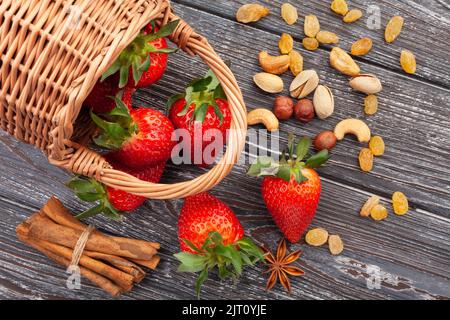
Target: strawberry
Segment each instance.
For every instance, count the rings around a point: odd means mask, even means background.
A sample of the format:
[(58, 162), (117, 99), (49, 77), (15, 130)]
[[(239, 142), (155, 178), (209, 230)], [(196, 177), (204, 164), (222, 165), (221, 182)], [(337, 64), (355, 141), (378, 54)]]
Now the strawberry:
[(102, 76), (101, 82), (113, 75), (118, 76), (118, 85), (120, 89), (126, 86), (140, 88), (148, 86), (154, 83), (160, 79), (166, 70), (168, 57), (166, 56), (170, 53), (176, 52), (176, 49), (171, 49), (167, 48), (167, 42), (164, 38), (172, 34), (178, 25), (179, 19), (168, 23), (160, 29), (152, 24), (147, 25), (140, 33), (121, 53), (118, 58)]
[(296, 158), (294, 158), (294, 137), (290, 135), (288, 147), (289, 158), (286, 158), (286, 152), (284, 152), (279, 162), (274, 161), (272, 158), (260, 157), (250, 168), (248, 172), (249, 176), (264, 176), (262, 187), (262, 195), (268, 210), (271, 214), (275, 222), (287, 239), (293, 243), (298, 242), (306, 229), (313, 220), (319, 202), (321, 190), (321, 184), (319, 176), (314, 169), (325, 163), (329, 158), (328, 150), (323, 150), (315, 155), (307, 157), (306, 161), (302, 161), (308, 153), (311, 143), (310, 138), (301, 138), (296, 148)]
[[(189, 135), (189, 141), (183, 141), (181, 145), (184, 151), (187, 149), (191, 154), (185, 158), (188, 162), (204, 167), (212, 164), (217, 155), (218, 150), (215, 146), (221, 147), (225, 144), (227, 132), (231, 124), (231, 112), (225, 95), (219, 82), (212, 71), (209, 71), (204, 78), (196, 79), (190, 83), (185, 92), (171, 97), (168, 102), (169, 113), (169, 117), (176, 129), (186, 129)], [(211, 152), (207, 153), (205, 151), (209, 145), (213, 146)], [(215, 140), (220, 137), (220, 141)]]
[(130, 111), (121, 100), (116, 98), (116, 108), (107, 114), (104, 114), (102, 118), (91, 112), (91, 117), (100, 129), (100, 134), (93, 140), (97, 145), (114, 150), (113, 155), (117, 161), (127, 164), (130, 167), (137, 168), (144, 167), (167, 161), (171, 155), (171, 151), (174, 146), (175, 142), (171, 140), (174, 129), (173, 125), (167, 117), (157, 110), (144, 108), (137, 108)]
[[(146, 198), (128, 193), (114, 188), (103, 185), (93, 179), (87, 179), (80, 177), (75, 177), (67, 185), (74, 190), (80, 199), (91, 202), (98, 202), (98, 205), (78, 215), (78, 219), (86, 218), (101, 213), (116, 220), (120, 220), (122, 212), (129, 212), (133, 211), (139, 207), (145, 202)], [(120, 163), (110, 154), (105, 157), (114, 169), (120, 170), (136, 177), (141, 180), (155, 183), (159, 183), (165, 167), (165, 162), (139, 169), (130, 168)]]
[(181, 263), (178, 269), (179, 272), (200, 272), (196, 285), (196, 292), (198, 296), (201, 286), (207, 277), (210, 270), (217, 267), (221, 279), (240, 276), (243, 266), (252, 265), (263, 258), (262, 252), (249, 238), (245, 238), (243, 227), (231, 209), (221, 201), (208, 193), (203, 193), (186, 198), (179, 217), (178, 226), (178, 235), (182, 252), (174, 255)]
[(86, 99), (84, 103), (87, 107), (91, 108), (93, 112), (98, 114), (111, 112), (110, 111), (115, 108), (115, 101), (110, 97), (116, 96), (121, 99), (130, 110), (132, 109), (132, 96), (137, 89), (130, 87), (126, 87), (122, 90), (119, 90), (117, 81), (118, 77), (114, 76), (106, 79), (102, 82), (97, 82), (94, 88)]

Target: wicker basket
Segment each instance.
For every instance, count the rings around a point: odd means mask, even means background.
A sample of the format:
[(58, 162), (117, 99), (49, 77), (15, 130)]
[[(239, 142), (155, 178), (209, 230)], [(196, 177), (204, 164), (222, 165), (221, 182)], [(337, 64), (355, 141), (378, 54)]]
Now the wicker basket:
[[(205, 191), (215, 186), (229, 173), (239, 157), (245, 143), (246, 128), (246, 110), (242, 95), (233, 74), (208, 43), (206, 39), (192, 30), (188, 25), (172, 12), (168, 0), (11, 0), (1, 0), (0, 5), (1, 31), (0, 50), (1, 57), (0, 118), (2, 129), (19, 139), (36, 146), (46, 153), (51, 163), (75, 173), (92, 177), (109, 186), (153, 199), (166, 199), (179, 198)], [(138, 34), (143, 27), (153, 19), (158, 19), (162, 25), (173, 20), (181, 20), (170, 39), (191, 56), (198, 55), (213, 71), (221, 83), (227, 96), (232, 114), (231, 130), (226, 152), (218, 164), (207, 173), (193, 180), (174, 184), (154, 184), (142, 181), (123, 172), (112, 169), (102, 156), (86, 147), (93, 132), (93, 125), (86, 125), (86, 118), (81, 121), (82, 126), (74, 125), (81, 116), (82, 104), (100, 77), (116, 59), (120, 53)]]

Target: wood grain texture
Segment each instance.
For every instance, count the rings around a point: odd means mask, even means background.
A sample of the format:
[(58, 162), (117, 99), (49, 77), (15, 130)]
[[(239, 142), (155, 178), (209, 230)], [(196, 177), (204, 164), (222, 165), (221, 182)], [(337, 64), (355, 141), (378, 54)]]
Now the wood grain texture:
[[(437, 299), (448, 298), (450, 274), (447, 266), (450, 259), (450, 247), (448, 241), (450, 221), (425, 211), (414, 210), (402, 218), (391, 215), (387, 221), (380, 223), (358, 217), (359, 208), (368, 197), (368, 193), (325, 179), (323, 183), (323, 196), (313, 226), (321, 226), (342, 236), (346, 247), (344, 253), (338, 257), (331, 256), (326, 248), (311, 248), (302, 243), (291, 246), (292, 250), (300, 248), (304, 251), (299, 265), (308, 273), (305, 277), (293, 280), (293, 292), (290, 296), (277, 286), (273, 292), (265, 293), (264, 288), (266, 278), (262, 276), (263, 266), (250, 269), (235, 287), (229, 282), (219, 282), (215, 276), (205, 284), (202, 298), (248, 299), (341, 299), (345, 298), (390, 299)], [(40, 152), (22, 144), (16, 144), (15, 153), (1, 152), (0, 162), (16, 164), (3, 168), (2, 184), (10, 187), (0, 189), (1, 234), (0, 263), (0, 290), (2, 298), (22, 298), (26, 299), (45, 298), (109, 299), (108, 295), (84, 281), (82, 291), (72, 291), (65, 289), (66, 275), (63, 268), (52, 263), (39, 253), (17, 241), (14, 230), (16, 225), (44, 204), (50, 195), (57, 195), (74, 213), (86, 209), (63, 184), (69, 177), (68, 173), (50, 166)], [(162, 262), (156, 272), (150, 272), (147, 278), (130, 293), (121, 297), (125, 299), (194, 298), (193, 284), (195, 276), (176, 274), (177, 263), (172, 255), (178, 248), (176, 233), (177, 215), (182, 204), (181, 200), (169, 201), (151, 201), (131, 215), (122, 223), (112, 222), (100, 217), (90, 220), (107, 232), (160, 242)], [(258, 242), (274, 249), (281, 234), (273, 224), (260, 199), (259, 184), (243, 175), (245, 167), (239, 165), (214, 193), (229, 204), (236, 213), (247, 231)], [(196, 176), (202, 170), (195, 168), (170, 166), (163, 180), (168, 182), (178, 180), (181, 175), (185, 178)], [(367, 288), (367, 266), (381, 268), (381, 288), (375, 291)], [(1, 132), (1, 151), (5, 149), (5, 143), (14, 139)], [(27, 177), (22, 177), (22, 168), (31, 162), (36, 165), (27, 168)], [(246, 190), (246, 197), (241, 196), (241, 190)], [(384, 204), (389, 206), (388, 200), (383, 199)]]
[[(384, 9), (400, 10), (408, 21), (400, 41), (423, 54), (418, 75), (410, 78), (399, 71), (395, 52), (384, 46), (380, 34), (375, 52), (359, 61), (363, 70), (380, 75), (385, 88), (380, 97), (380, 112), (372, 117), (365, 117), (362, 111), (362, 96), (349, 90), (347, 79), (328, 67), (328, 47), (313, 53), (303, 51), (297, 40), (296, 47), (305, 56), (305, 67), (317, 69), (323, 82), (330, 86), (335, 94), (337, 112), (327, 121), (316, 120), (307, 125), (300, 125), (293, 119), (281, 125), (281, 137), (284, 142), (288, 132), (312, 136), (323, 130), (333, 128), (338, 121), (348, 117), (357, 117), (367, 121), (375, 133), (384, 137), (387, 144), (387, 155), (377, 159), (374, 171), (368, 175), (359, 171), (356, 158), (361, 146), (351, 137), (336, 146), (331, 163), (320, 171), (323, 178), (323, 195), (313, 226), (320, 226), (343, 237), (345, 249), (341, 256), (332, 257), (326, 248), (310, 248), (302, 242), (290, 248), (303, 250), (300, 266), (306, 270), (306, 276), (292, 280), (293, 291), (290, 296), (278, 286), (271, 292), (264, 292), (265, 280), (262, 265), (248, 271), (238, 284), (220, 282), (214, 274), (205, 284), (201, 297), (208, 299), (450, 299), (450, 153), (449, 66), (439, 61), (445, 57), (445, 43), (437, 44), (437, 62), (433, 64), (430, 57), (431, 46), (408, 38), (423, 23), (435, 27), (433, 37), (445, 36), (441, 29), (450, 27), (447, 12), (440, 2), (417, 2), (419, 8), (412, 6), (412, 1), (379, 1)], [(108, 295), (85, 281), (80, 292), (65, 289), (66, 274), (63, 269), (32, 249), (18, 242), (15, 236), (15, 227), (45, 203), (54, 194), (75, 213), (87, 208), (64, 185), (70, 174), (50, 165), (40, 152), (0, 131), (0, 299), (111, 299)], [(260, 70), (256, 61), (257, 53), (264, 48), (275, 52), (279, 33), (290, 29), (274, 14), (253, 26), (237, 25), (232, 18), (236, 9), (243, 1), (217, 1), (213, 2), (176, 0), (174, 9), (197, 30), (206, 35), (222, 57), (231, 61), (249, 108), (270, 107), (274, 97), (260, 92), (252, 83), (251, 76)], [(176, 274), (177, 263), (172, 255), (179, 250), (176, 233), (177, 216), (182, 204), (181, 200), (167, 201), (149, 201), (122, 223), (113, 222), (101, 217), (90, 220), (106, 232), (158, 242), (162, 245), (160, 267), (121, 299), (195, 299), (193, 287), (195, 275)], [(241, 220), (248, 235), (273, 249), (281, 235), (265, 209), (260, 193), (260, 181), (245, 176), (246, 164), (241, 164), (212, 192), (231, 206)], [(182, 90), (185, 84), (207, 70), (199, 61), (178, 53), (172, 56), (167, 74), (156, 86), (139, 91), (134, 98), (134, 104), (162, 108), (169, 96)], [(380, 194), (385, 205), (390, 208), (389, 197), (396, 190), (403, 190), (411, 198), (412, 210), (408, 215), (399, 218), (391, 213), (387, 221), (379, 223), (358, 217), (359, 209), (371, 194)], [(348, 27), (335, 23), (339, 20), (329, 12), (328, 1), (308, 1), (299, 6), (302, 15), (309, 11), (318, 14), (324, 28), (335, 30), (347, 42), (355, 32), (365, 33), (364, 23)], [(162, 182), (175, 182), (198, 176), (205, 169), (169, 165)], [(367, 285), (368, 270), (378, 269), (380, 277), (380, 289), (369, 289)], [(275, 12), (280, 1), (265, 1)], [(365, 1), (350, 1), (356, 7), (364, 7)], [(283, 77), (288, 84), (293, 77), (287, 75)], [(416, 39), (420, 38), (424, 29), (419, 29)], [(434, 12), (432, 21), (425, 20)]]

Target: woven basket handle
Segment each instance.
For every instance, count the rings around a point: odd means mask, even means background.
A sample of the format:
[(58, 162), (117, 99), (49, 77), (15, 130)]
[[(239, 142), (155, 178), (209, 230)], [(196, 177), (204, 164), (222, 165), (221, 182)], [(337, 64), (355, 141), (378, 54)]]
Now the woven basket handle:
[[(184, 21), (177, 16), (168, 8), (163, 14), (162, 24), (175, 20), (180, 20), (179, 25), (170, 38), (175, 43), (190, 55), (198, 55), (216, 75), (222, 86), (227, 97), (232, 115), (231, 127), (226, 151), (221, 160), (209, 172), (189, 181), (172, 184), (156, 184), (143, 181), (121, 171), (112, 169), (103, 158), (96, 153), (79, 145), (73, 145), (77, 150), (73, 158), (78, 159), (71, 162), (72, 170), (77, 173), (94, 177), (99, 181), (111, 187), (152, 199), (167, 199), (182, 198), (209, 190), (215, 186), (230, 173), (234, 165), (238, 160), (245, 145), (247, 126), (247, 113), (242, 94), (233, 73), (216, 53), (205, 38), (198, 34)], [(83, 166), (88, 159), (92, 166)]]

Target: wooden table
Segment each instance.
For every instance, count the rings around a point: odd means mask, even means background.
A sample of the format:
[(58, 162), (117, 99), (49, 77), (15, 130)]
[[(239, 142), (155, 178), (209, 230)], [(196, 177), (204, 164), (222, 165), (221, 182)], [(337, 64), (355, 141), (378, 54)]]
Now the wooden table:
[[(303, 250), (300, 266), (306, 271), (306, 276), (292, 280), (292, 294), (288, 294), (278, 284), (271, 293), (264, 290), (266, 277), (261, 266), (248, 270), (237, 285), (219, 281), (215, 275), (205, 283), (202, 295), (203, 299), (450, 299), (450, 7), (445, 0), (424, 1), (358, 0), (349, 1), (352, 7), (365, 11), (369, 4), (378, 4), (381, 10), (382, 29), (369, 31), (365, 19), (347, 26), (329, 8), (329, 1), (295, 1), (302, 17), (296, 25), (289, 27), (279, 18), (279, 7), (283, 1), (264, 1), (272, 10), (271, 15), (256, 24), (244, 25), (235, 22), (234, 15), (239, 6), (249, 1), (230, 1), (176, 0), (173, 4), (176, 11), (198, 31), (206, 36), (222, 57), (229, 60), (244, 94), (248, 108), (271, 107), (274, 97), (263, 93), (252, 83), (252, 75), (260, 71), (256, 58), (260, 50), (268, 50), (275, 54), (279, 35), (286, 31), (294, 36), (296, 49), (300, 50), (305, 59), (305, 68), (317, 69), (323, 82), (330, 86), (335, 94), (336, 110), (333, 116), (325, 121), (317, 120), (305, 125), (293, 120), (281, 123), (281, 138), (285, 143), (288, 132), (312, 136), (323, 130), (330, 129), (340, 120), (351, 117), (364, 119), (376, 135), (381, 135), (385, 139), (387, 150), (385, 155), (375, 160), (374, 170), (370, 173), (361, 172), (356, 158), (361, 147), (351, 136), (338, 144), (329, 165), (320, 170), (323, 183), (322, 197), (313, 226), (320, 226), (342, 236), (346, 248), (340, 256), (331, 256), (326, 246), (313, 249), (302, 242), (290, 247)], [(0, 132), (0, 297), (7, 299), (109, 299), (108, 295), (85, 281), (81, 291), (70, 291), (65, 288), (66, 275), (63, 269), (15, 239), (15, 226), (43, 205), (50, 196), (56, 195), (75, 213), (87, 208), (64, 185), (70, 174), (50, 165), (42, 153)], [(177, 236), (177, 217), (183, 201), (150, 201), (120, 224), (98, 217), (93, 222), (106, 231), (162, 243), (162, 261), (157, 271), (152, 273), (129, 294), (123, 295), (121, 299), (172, 299), (195, 298), (193, 287), (195, 276), (176, 273), (177, 262), (172, 255), (179, 250)], [(374, 49), (369, 55), (356, 59), (364, 72), (377, 74), (383, 81), (384, 89), (380, 96), (380, 111), (374, 116), (365, 116), (362, 107), (363, 95), (353, 92), (347, 84), (347, 79), (328, 65), (329, 45), (314, 52), (305, 51), (301, 46), (303, 19), (305, 14), (316, 14), (320, 19), (322, 29), (336, 32), (341, 39), (340, 46), (346, 49), (359, 37), (368, 36), (374, 40)], [(233, 208), (242, 222), (248, 235), (274, 249), (281, 236), (265, 208), (260, 193), (260, 180), (245, 176), (246, 165), (237, 165), (233, 171), (213, 192)], [(157, 85), (136, 93), (135, 104), (162, 109), (168, 96), (181, 91), (189, 80), (204, 73), (206, 68), (197, 60), (180, 53), (172, 56), (167, 74)], [(391, 213), (386, 221), (378, 223), (358, 216), (360, 208), (371, 194), (379, 195), (388, 208), (393, 191), (403, 191), (410, 199), (411, 211), (402, 218)], [(389, 18), (397, 13), (406, 20), (403, 32), (394, 44), (388, 45), (383, 41), (384, 26)], [(203, 170), (187, 166), (177, 167), (170, 164), (164, 178), (165, 183), (196, 177)], [(419, 67), (415, 76), (406, 75), (398, 65), (401, 48), (412, 50), (416, 55)], [(284, 80), (289, 84), (293, 76), (285, 74)]]

